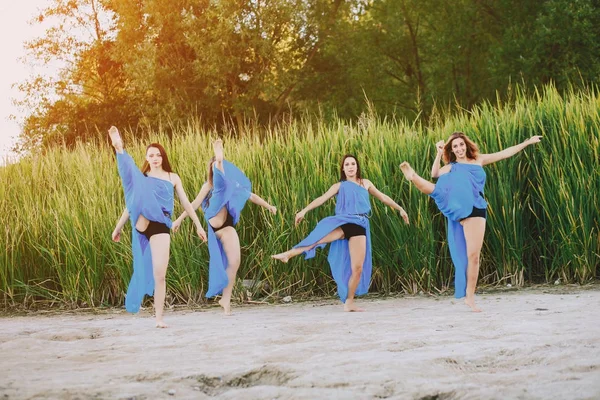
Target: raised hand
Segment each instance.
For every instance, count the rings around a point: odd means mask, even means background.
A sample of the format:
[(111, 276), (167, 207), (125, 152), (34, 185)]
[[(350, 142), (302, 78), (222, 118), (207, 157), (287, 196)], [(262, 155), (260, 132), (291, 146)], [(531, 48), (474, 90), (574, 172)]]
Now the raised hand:
[(444, 149), (445, 142), (442, 139), (435, 144), (437, 151), (438, 155), (441, 155), (443, 153)]
[(539, 143), (541, 141), (542, 137), (543, 136), (537, 135), (535, 135), (533, 136), (527, 140), (527, 144), (532, 144)]

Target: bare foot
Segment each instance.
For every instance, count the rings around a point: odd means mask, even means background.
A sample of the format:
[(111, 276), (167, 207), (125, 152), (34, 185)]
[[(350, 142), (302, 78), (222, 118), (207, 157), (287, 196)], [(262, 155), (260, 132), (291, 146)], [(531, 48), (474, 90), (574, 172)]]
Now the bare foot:
[(285, 253), (281, 253), (274, 255), (270, 256), (274, 259), (276, 259), (282, 261), (283, 263), (287, 263), (289, 260), (290, 256), (288, 252), (283, 252)]
[(156, 327), (159, 328), (166, 328), (169, 326), (166, 324), (161, 320), (156, 322)]
[(360, 308), (352, 301), (347, 300), (344, 305), (344, 311), (347, 312), (364, 312), (364, 309)]
[(116, 151), (120, 153), (123, 151), (123, 144), (122, 139), (118, 130), (115, 126), (111, 126), (109, 130), (109, 137), (110, 135), (111, 142)]
[(223, 298), (218, 301), (219, 305), (223, 308), (224, 312), (224, 315), (229, 316), (233, 315), (232, 314), (231, 311), (230, 301), (225, 301)]
[(217, 160), (222, 160), (223, 158), (223, 141), (220, 139), (216, 139), (213, 143), (213, 148), (215, 156)]
[(404, 175), (407, 180), (412, 181), (414, 177), (415, 173), (414, 171), (408, 162), (405, 161), (400, 164), (400, 168)]
[(478, 308), (475, 304), (475, 300), (474, 296), (471, 298), (467, 297), (464, 301), (466, 305), (470, 307), (473, 312), (481, 312), (482, 310)]

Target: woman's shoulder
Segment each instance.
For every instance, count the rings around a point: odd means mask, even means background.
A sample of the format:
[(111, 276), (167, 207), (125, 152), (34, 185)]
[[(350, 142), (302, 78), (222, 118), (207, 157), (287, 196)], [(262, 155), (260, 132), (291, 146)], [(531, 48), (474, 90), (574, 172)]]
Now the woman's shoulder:
[(364, 178), (363, 177), (361, 184), (366, 190), (368, 190), (375, 185), (368, 179)]
[(374, 186), (372, 182), (365, 178), (361, 178), (359, 182), (355, 182), (347, 180), (345, 180), (338, 182), (338, 185), (345, 183), (348, 185), (352, 185), (357, 186), (364, 189), (368, 191), (370, 188)]

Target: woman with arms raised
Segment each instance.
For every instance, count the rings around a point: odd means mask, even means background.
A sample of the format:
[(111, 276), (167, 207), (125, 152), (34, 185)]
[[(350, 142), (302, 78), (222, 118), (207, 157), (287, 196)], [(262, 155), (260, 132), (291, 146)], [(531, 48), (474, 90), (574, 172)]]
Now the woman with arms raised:
[(362, 311), (354, 302), (355, 295), (367, 294), (370, 284), (372, 266), (371, 247), (371, 239), (369, 219), (371, 209), (369, 195), (370, 193), (385, 204), (399, 211), (406, 224), (410, 223), (408, 216), (402, 207), (395, 202), (388, 196), (382, 193), (367, 179), (362, 178), (360, 166), (355, 156), (348, 154), (342, 158), (340, 170), (340, 181), (332, 185), (327, 192), (313, 201), (296, 215), (295, 220), (296, 225), (302, 220), (307, 212), (323, 204), (332, 197), (336, 195), (336, 207), (334, 216), (326, 217), (317, 224), (315, 228), (305, 239), (288, 251), (271, 256), (285, 263), (291, 258), (303, 253), (306, 259), (314, 257), (316, 249), (331, 243), (328, 259), (333, 276), (338, 288), (338, 294), (344, 305), (344, 311)]
[[(465, 303), (475, 312), (481, 311), (475, 304), (475, 292), (480, 266), (480, 256), (486, 224), (487, 210), (487, 203), (484, 198), (484, 188), (486, 176), (483, 166), (511, 157), (529, 145), (540, 142), (542, 136), (534, 136), (522, 143), (492, 154), (480, 154), (476, 144), (461, 132), (454, 132), (446, 142), (441, 141), (436, 144), (438, 152), (432, 168), (431, 176), (440, 179), (434, 184), (418, 176), (406, 161), (399, 166), (406, 178), (414, 184), (419, 191), (432, 197), (440, 210), (447, 218), (448, 226), (448, 244), (455, 269), (455, 298), (465, 297)], [(446, 165), (440, 168), (440, 162), (442, 157)]]

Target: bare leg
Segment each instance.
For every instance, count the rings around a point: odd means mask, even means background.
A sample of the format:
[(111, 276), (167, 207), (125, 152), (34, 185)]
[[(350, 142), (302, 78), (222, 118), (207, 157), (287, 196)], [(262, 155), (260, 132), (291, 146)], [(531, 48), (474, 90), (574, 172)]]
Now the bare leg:
[(156, 327), (161, 328), (166, 328), (167, 326), (163, 320), (163, 314), (166, 291), (166, 271), (168, 266), (170, 247), (170, 234), (162, 233), (164, 234), (155, 234), (150, 239), (150, 245), (152, 257), (154, 280), (155, 278), (154, 302), (156, 322)]
[(467, 275), (467, 283), (465, 303), (475, 312), (479, 312), (481, 311), (475, 304), (475, 293), (478, 277), (480, 265), (480, 255), (483, 243), (486, 223), (486, 219), (479, 217), (471, 217), (462, 221), (465, 237), (468, 258)]
[(123, 188), (127, 199), (127, 195), (138, 191), (140, 186), (143, 185), (144, 176), (136, 165), (132, 158), (128, 156), (124, 156), (123, 141), (117, 128), (113, 126), (109, 131), (111, 142), (115, 149), (117, 154), (117, 163), (119, 174), (121, 178)]
[(338, 227), (321, 239), (316, 243), (310, 246), (299, 247), (297, 248), (293, 248), (283, 253), (276, 254), (271, 256), (273, 258), (281, 261), (286, 263), (292, 258), (296, 256), (321, 244), (331, 243), (336, 240), (342, 239), (344, 236), (342, 229)]
[(363, 268), (363, 265), (366, 254), (366, 236), (356, 236), (349, 239), (349, 249), (351, 262), (352, 274), (348, 283), (348, 296), (344, 305), (344, 311), (352, 312), (355, 311), (365, 311), (354, 304), (354, 298), (356, 290), (360, 281)]
[(122, 139), (119, 132), (117, 128), (113, 126), (109, 129), (109, 135), (113, 146), (118, 153), (123, 153), (123, 144)]
[(217, 232), (217, 238), (221, 243), (227, 257), (228, 263), (226, 267), (226, 272), (228, 279), (228, 285), (223, 291), (222, 297), (219, 301), (219, 303), (223, 308), (225, 315), (231, 315), (231, 309), (230, 304), (233, 288), (235, 284), (236, 277), (241, 261), (241, 252), (238, 234), (233, 227), (228, 226)]
[(221, 139), (218, 139), (213, 142), (213, 147), (215, 158), (215, 165), (220, 171), (224, 173), (223, 160), (224, 158), (223, 143)]
[(406, 161), (400, 164), (400, 168), (407, 180), (411, 181), (417, 188), (421, 192), (428, 195), (432, 193), (435, 188), (435, 184), (424, 179), (417, 175), (408, 162)]

